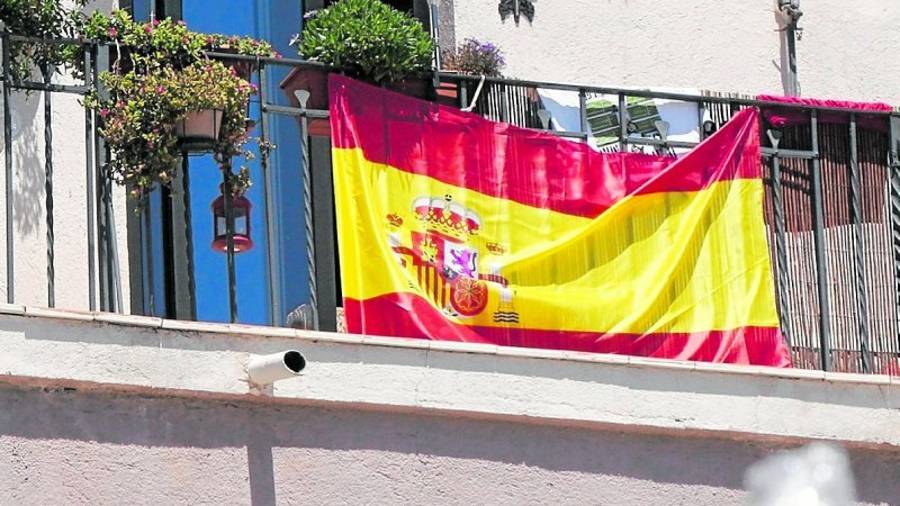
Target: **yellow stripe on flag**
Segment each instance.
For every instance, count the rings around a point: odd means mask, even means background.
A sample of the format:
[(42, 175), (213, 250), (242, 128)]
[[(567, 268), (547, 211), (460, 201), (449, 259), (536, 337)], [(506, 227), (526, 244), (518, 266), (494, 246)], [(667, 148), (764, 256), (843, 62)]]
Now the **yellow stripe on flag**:
[[(389, 293), (417, 293), (442, 310), (439, 289), (423, 288), (416, 268), (402, 250), (412, 246), (414, 232), (424, 233), (428, 224), (417, 218), (412, 203), (423, 197), (445, 197), (482, 217), (478, 234), (463, 238), (466, 245), (478, 251), (478, 272), (497, 274), (510, 283), (519, 328), (613, 333), (698, 332), (753, 326), (778, 327), (778, 322), (762, 213), (763, 186), (760, 179), (738, 179), (714, 183), (704, 190), (637, 195), (621, 200), (594, 220), (529, 206), (442, 183), (435, 179), (367, 161), (359, 149), (333, 149), (338, 220), (343, 296), (361, 301)], [(469, 318), (450, 317), (464, 325), (503, 326), (492, 319), (493, 310), (504, 301), (500, 283), (490, 282), (488, 310)]]

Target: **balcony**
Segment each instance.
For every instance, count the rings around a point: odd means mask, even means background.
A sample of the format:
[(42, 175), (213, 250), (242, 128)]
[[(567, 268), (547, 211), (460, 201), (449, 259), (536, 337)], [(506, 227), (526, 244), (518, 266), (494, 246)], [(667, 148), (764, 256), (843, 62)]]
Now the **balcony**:
[[(250, 226), (242, 229), (235, 201), (208, 209), (220, 180), (206, 154), (184, 152), (182, 172), (169, 190), (156, 190), (147, 206), (137, 207), (103, 173), (107, 152), (96, 117), (79, 106), (77, 99), (98, 87), (97, 73), (114, 58), (111, 48), (87, 41), (69, 41), (85, 47), (86, 82), (13, 82), (3, 65), (5, 223), (0, 280), (7, 302), (0, 305), (0, 397), (10, 409), (0, 411), (0, 443), (12, 458), (0, 486), (16, 502), (23, 497), (84, 502), (126, 497), (145, 502), (296, 503), (482, 502), (521, 503), (540, 497), (549, 502), (737, 504), (746, 497), (740, 477), (763, 454), (813, 441), (837, 442), (850, 453), (860, 501), (887, 504), (900, 495), (895, 474), (900, 438), (900, 378), (892, 367), (900, 357), (900, 120), (896, 113), (852, 113), (822, 105), (796, 105), (732, 95), (675, 93), (474, 77), (448, 73), (423, 76), (425, 98), (464, 108), (496, 121), (537, 129), (605, 151), (634, 150), (671, 155), (693, 147), (744, 108), (753, 106), (791, 121), (764, 125), (765, 218), (782, 330), (791, 345), (795, 370), (626, 356), (340, 333), (343, 315), (326, 108), (301, 105), (288, 79), (308, 70), (333, 71), (301, 60), (209, 55), (214, 58), (250, 63), (259, 92), (249, 110), (258, 135), (280, 147), (259, 153)], [(303, 376), (271, 385), (254, 384), (248, 369), (252, 358), (290, 349), (301, 350), (310, 363)], [(659, 114), (662, 103), (695, 113), (690, 140)], [(303, 271), (302, 299), (287, 297), (295, 270)], [(239, 253), (236, 234), (247, 232), (256, 244), (251, 253)], [(212, 251), (213, 231), (225, 227), (224, 252)], [(491, 487), (471, 486), (471, 477), (491, 477)], [(3, 33), (2, 47), (21, 38)], [(290, 179), (288, 169), (308, 177)]]
[[(900, 361), (900, 241), (900, 157), (900, 115), (884, 112), (852, 112), (825, 105), (802, 105), (718, 94), (695, 95), (467, 76), (454, 73), (440, 73), (422, 77), (424, 97), (470, 110), (489, 119), (544, 130), (576, 142), (600, 142), (599, 150), (639, 150), (666, 154), (692, 147), (743, 108), (757, 106), (767, 114), (796, 118), (777, 128), (767, 121), (762, 138), (766, 188), (765, 215), (783, 333), (790, 343), (795, 367), (857, 373), (887, 373)], [(110, 62), (110, 48), (87, 41), (60, 41), (85, 46), (84, 83), (13, 81), (7, 72), (4, 79), (4, 155), (6, 179), (5, 284), (8, 302), (184, 319), (197, 319), (198, 297), (227, 298), (228, 321), (241, 322), (240, 291), (249, 288), (236, 274), (240, 261), (233, 246), (220, 259), (222, 293), (197, 292), (196, 279), (209, 265), (199, 265), (191, 227), (189, 191), (164, 192), (157, 204), (140, 208), (125, 204), (121, 194), (101, 172), (107, 153), (92, 113), (73, 113), (73, 99), (98, 88), (98, 69)], [(331, 70), (312, 63), (288, 58), (255, 58), (212, 52), (209, 57), (251, 65), (259, 92), (250, 110), (263, 143), (272, 140), (274, 123), (293, 122), (302, 129), (295, 164), (308, 169), (299, 210), (307, 221), (303, 251), (288, 264), (272, 250), (279, 239), (275, 181), (282, 160), (272, 161), (268, 151), (260, 152), (262, 203), (254, 212), (264, 216), (253, 234), (264, 239), (263, 289), (250, 289), (265, 298), (266, 324), (283, 326), (290, 310), (281, 299), (283, 271), (302, 265), (308, 270), (306, 325), (333, 332), (340, 327), (340, 273), (337, 267), (326, 108), (301, 107), (292, 91), (319, 80)], [(685, 141), (660, 133), (656, 100), (692, 107), (697, 112), (696, 139)], [(569, 94), (579, 129), (566, 129), (552, 116), (548, 93)], [(56, 115), (62, 110), (83, 122), (83, 133), (75, 140), (67, 129), (60, 132)], [(43, 124), (42, 146), (16, 135), (18, 128)], [(22, 101), (24, 91), (43, 102), (43, 112)], [(226, 203), (226, 224), (234, 237), (234, 210)], [(12, 34), (3, 35), (8, 42), (27, 40)], [(33, 264), (42, 256), (44, 273)]]

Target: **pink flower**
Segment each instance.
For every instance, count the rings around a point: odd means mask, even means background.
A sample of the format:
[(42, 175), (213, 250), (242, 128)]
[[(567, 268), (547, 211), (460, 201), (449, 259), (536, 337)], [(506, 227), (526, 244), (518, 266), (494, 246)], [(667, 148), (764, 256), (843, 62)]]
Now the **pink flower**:
[(110, 27), (107, 32), (107, 35), (112, 38), (115, 38), (118, 34), (118, 32), (116, 28), (114, 27)]
[(99, 113), (102, 118), (106, 118), (109, 115), (110, 111), (106, 108), (102, 108), (99, 112)]
[(152, 27), (149, 23), (144, 26), (144, 31), (149, 34), (150, 33), (152, 32)]
[(255, 83), (251, 83), (250, 86), (251, 89), (254, 93), (258, 91), (258, 87)]
[(177, 23), (178, 25), (184, 27), (182, 26), (186, 26), (186, 24), (183, 20), (179, 20)]
[(152, 23), (153, 26), (155, 27), (159, 25), (160, 21), (158, 19), (154, 19)]
[(157, 89), (157, 94), (159, 94), (161, 95), (165, 93), (166, 89), (164, 86), (160, 85)]

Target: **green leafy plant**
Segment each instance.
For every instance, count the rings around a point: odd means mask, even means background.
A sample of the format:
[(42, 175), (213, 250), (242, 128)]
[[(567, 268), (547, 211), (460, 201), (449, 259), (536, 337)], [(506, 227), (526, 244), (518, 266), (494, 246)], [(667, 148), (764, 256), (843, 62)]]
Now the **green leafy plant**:
[(479, 75), (485, 75), (491, 77), (499, 77), (506, 64), (504, 55), (497, 45), (486, 41), (482, 42), (474, 38), (467, 38), (452, 52), (445, 53), (443, 58), (445, 69), (453, 70), (468, 74)]
[(108, 44), (115, 44), (126, 60), (130, 58), (140, 64), (148, 57), (153, 56), (152, 62), (177, 67), (184, 66), (201, 58), (204, 51), (224, 52), (248, 56), (271, 57), (280, 56), (269, 43), (248, 37), (229, 36), (194, 32), (188, 29), (183, 21), (175, 22), (168, 18), (150, 23), (136, 23), (126, 11), (119, 10), (107, 15), (97, 12), (82, 21), (80, 30), (85, 38)]
[(276, 57), (280, 56), (267, 41), (261, 41), (248, 37), (228, 36), (217, 34), (205, 35), (206, 49), (210, 50), (230, 52), (247, 56)]
[[(15, 35), (48, 39), (71, 38), (76, 36), (80, 12), (64, 7), (62, 0), (0, 0), (0, 18), (7, 31)], [(10, 73), (13, 80), (20, 81), (30, 79), (35, 69), (55, 71), (56, 67), (69, 63), (72, 59), (72, 54), (78, 50), (77, 45), (63, 44), (51, 44), (28, 41), (10, 42), (10, 54), (11, 58)], [(75, 0), (73, 6), (83, 7), (88, 0)]]
[(317, 13), (305, 23), (298, 51), (303, 58), (339, 67), (357, 77), (376, 83), (398, 81), (418, 72), (428, 70), (432, 64), (433, 43), (429, 35), (418, 20), (389, 6), (378, 0), (342, 0)]
[[(113, 180), (129, 187), (132, 196), (142, 199), (158, 184), (169, 185), (173, 179), (182, 155), (175, 126), (192, 113), (207, 110), (221, 111), (222, 122), (218, 137), (211, 148), (222, 169), (230, 169), (233, 157), (241, 156), (246, 160), (252, 159), (252, 152), (244, 148), (249, 140), (246, 114), (249, 100), (257, 87), (241, 77), (233, 66), (206, 57), (203, 51), (217, 48), (225, 40), (239, 51), (254, 52), (261, 56), (275, 55), (269, 45), (244, 39), (192, 32), (182, 23), (168, 19), (146, 23), (136, 23), (125, 11), (116, 11), (110, 17), (97, 13), (84, 21), (84, 35), (118, 47), (118, 58), (111, 71), (101, 73), (99, 78), (105, 90), (104, 94), (92, 94), (86, 97), (85, 105), (98, 113), (102, 120), (100, 131), (110, 147), (113, 155), (107, 167)], [(234, 193), (240, 193), (250, 186), (248, 168), (242, 165), (229, 183)]]

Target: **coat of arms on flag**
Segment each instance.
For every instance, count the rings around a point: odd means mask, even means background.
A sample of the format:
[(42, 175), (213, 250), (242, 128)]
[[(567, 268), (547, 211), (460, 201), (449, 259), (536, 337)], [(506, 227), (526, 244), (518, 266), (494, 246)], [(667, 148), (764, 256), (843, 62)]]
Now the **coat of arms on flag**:
[[(450, 317), (469, 318), (486, 311), (490, 299), (495, 299), (494, 320), (517, 324), (517, 316), (512, 305), (512, 299), (507, 280), (496, 273), (484, 272), (481, 258), (502, 255), (506, 250), (496, 242), (485, 243), (480, 236), (481, 220), (476, 212), (454, 202), (451, 194), (440, 196), (420, 196), (412, 201), (410, 210), (414, 220), (404, 220), (395, 211), (386, 216), (389, 231), (388, 236), (392, 251), (398, 256), (400, 266), (406, 268), (433, 303)], [(484, 256), (478, 247), (485, 247)], [(404, 224), (412, 225), (407, 229)]]

